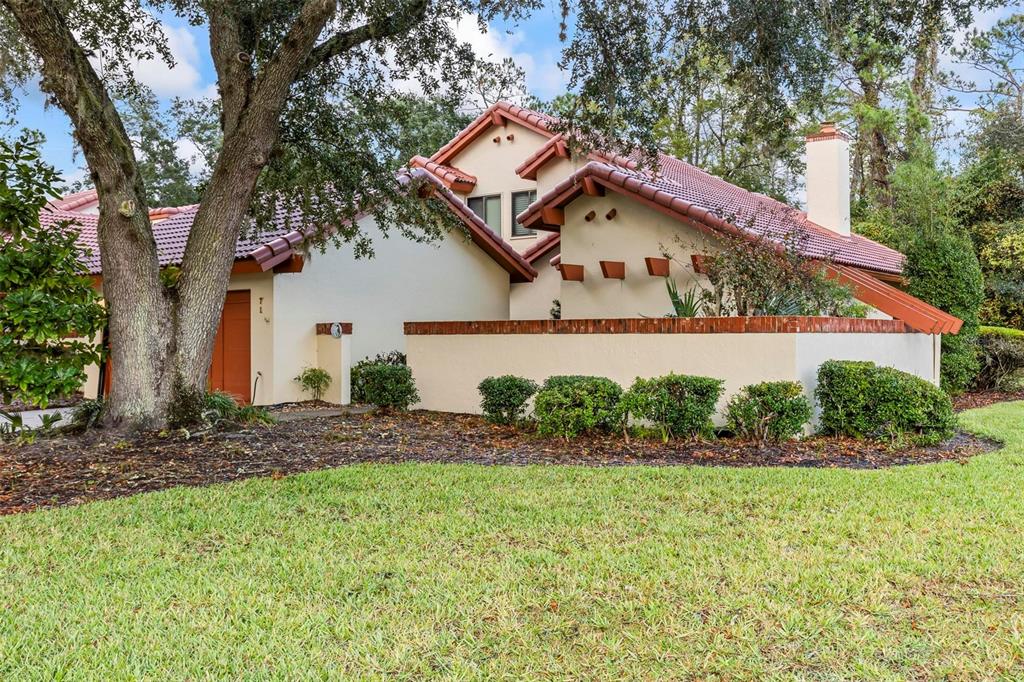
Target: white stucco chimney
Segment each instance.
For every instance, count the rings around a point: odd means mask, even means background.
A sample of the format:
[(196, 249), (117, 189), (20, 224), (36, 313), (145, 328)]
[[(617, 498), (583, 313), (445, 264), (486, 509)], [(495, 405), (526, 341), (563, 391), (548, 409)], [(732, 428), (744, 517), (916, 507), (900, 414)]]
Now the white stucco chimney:
[(820, 131), (807, 137), (807, 157), (806, 172), (807, 212), (808, 220), (844, 236), (849, 236), (851, 228), (850, 209), (850, 138), (831, 122), (822, 122)]

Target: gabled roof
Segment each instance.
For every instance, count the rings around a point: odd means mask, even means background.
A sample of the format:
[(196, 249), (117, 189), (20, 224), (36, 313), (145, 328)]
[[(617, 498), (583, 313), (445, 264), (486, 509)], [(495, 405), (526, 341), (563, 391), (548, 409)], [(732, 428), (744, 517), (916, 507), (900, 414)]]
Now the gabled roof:
[(435, 189), (435, 195), (443, 201), (460, 219), (467, 228), (471, 239), (509, 273), (512, 282), (530, 282), (537, 276), (537, 272), (511, 245), (490, 229), (482, 219), (478, 216), (459, 198), (446, 187), (443, 182), (431, 173), (421, 168), (413, 168), (399, 175), (399, 182), (406, 184), (415, 179), (421, 179), (431, 183)]
[(559, 230), (561, 209), (585, 192), (593, 193), (608, 190), (624, 194), (706, 232), (723, 232), (746, 237), (762, 236), (781, 245), (788, 235), (794, 235), (803, 255), (891, 275), (900, 275), (905, 257), (901, 253), (859, 235), (842, 236), (808, 220), (803, 213), (767, 196), (745, 190), (670, 156), (660, 154), (660, 168), (657, 174), (638, 169), (635, 161), (619, 156), (608, 156), (601, 160), (589, 162), (541, 197), (516, 219), (526, 227), (536, 229)]
[(495, 126), (504, 126), (508, 120), (514, 122), (549, 138), (554, 136), (553, 125), (557, 122), (554, 118), (542, 113), (530, 110), (505, 102), (497, 102), (485, 111), (447, 143), (431, 156), (429, 160), (444, 166), (475, 140)]
[(425, 157), (418, 155), (410, 159), (410, 166), (422, 168), (433, 174), (448, 188), (460, 193), (467, 193), (472, 191), (477, 181), (476, 177), (457, 168), (436, 163)]
[[(466, 226), (471, 240), (507, 271), (514, 282), (532, 281), (537, 274), (528, 261), (524, 260), (510, 245), (492, 231), (466, 205), (453, 194), (437, 176), (421, 168), (415, 168), (399, 174), (397, 180), (405, 185), (412, 178), (420, 178), (430, 182), (436, 193)], [(290, 213), (280, 209), (267, 227), (257, 233), (240, 236), (235, 253), (235, 260), (252, 258), (264, 272), (288, 260), (306, 237), (305, 233), (290, 226), (301, 223), (301, 213), (297, 210)], [(153, 234), (157, 245), (158, 261), (161, 266), (180, 264), (183, 258), (188, 237), (199, 205), (154, 209), (150, 211)], [(40, 222), (45, 227), (64, 221), (76, 225), (79, 231), (78, 243), (87, 254), (83, 260), (90, 274), (102, 274), (97, 227), (98, 215), (55, 208), (59, 205), (75, 205), (74, 201), (56, 200), (43, 209), (40, 214)]]

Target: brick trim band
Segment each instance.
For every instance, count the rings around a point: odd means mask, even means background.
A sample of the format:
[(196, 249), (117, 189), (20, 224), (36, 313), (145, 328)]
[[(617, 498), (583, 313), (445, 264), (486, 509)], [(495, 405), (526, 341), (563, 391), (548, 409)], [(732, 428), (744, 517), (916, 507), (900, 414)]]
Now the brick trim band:
[[(323, 323), (316, 323), (315, 327), (316, 329), (316, 335), (331, 335), (331, 326), (336, 323), (330, 322), (325, 322)], [(349, 322), (339, 322), (341, 329), (343, 335), (352, 335), (353, 331), (353, 324)]]
[(708, 317), (704, 318), (643, 318), (609, 319), (543, 320), (409, 322), (404, 323), (404, 334), (409, 335), (577, 334), (704, 334), (727, 333), (917, 333), (901, 320), (825, 317)]

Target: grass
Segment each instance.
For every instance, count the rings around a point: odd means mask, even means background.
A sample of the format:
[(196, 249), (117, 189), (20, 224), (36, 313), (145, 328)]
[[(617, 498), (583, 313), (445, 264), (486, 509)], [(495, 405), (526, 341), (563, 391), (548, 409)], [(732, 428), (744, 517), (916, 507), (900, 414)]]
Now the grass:
[(202, 489), (182, 489), (0, 519), (0, 679), (425, 679), (1021, 679), (1024, 671), (1024, 403), (994, 405), (965, 415), (969, 428), (1006, 440), (1007, 448), (968, 462), (875, 471), (699, 468), (491, 468), (450, 465), (356, 466), (274, 480), (264, 479)]

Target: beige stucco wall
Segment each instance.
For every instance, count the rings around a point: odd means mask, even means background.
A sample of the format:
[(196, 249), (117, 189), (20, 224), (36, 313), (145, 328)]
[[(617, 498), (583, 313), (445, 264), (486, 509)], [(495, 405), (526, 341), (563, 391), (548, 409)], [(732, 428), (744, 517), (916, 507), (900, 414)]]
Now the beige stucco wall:
[(396, 234), (385, 240), (377, 230), (372, 215), (360, 220), (360, 228), (374, 237), (375, 258), (354, 259), (350, 245), (310, 254), (301, 273), (276, 274), (273, 287), (273, 331), (274, 367), (272, 375), (272, 403), (305, 399), (294, 379), (304, 367), (317, 365), (315, 323), (341, 321), (354, 323), (351, 353), (352, 363), (381, 352), (405, 349), (404, 321), (509, 319), (509, 274), (461, 232), (453, 232), (436, 244), (421, 244)]
[[(566, 207), (561, 242), (561, 262), (584, 265), (584, 282), (561, 282), (562, 319), (613, 317), (661, 317), (672, 311), (663, 277), (651, 277), (646, 270), (644, 257), (659, 257), (665, 251), (673, 256), (670, 271), (682, 295), (695, 284), (697, 276), (693, 271), (690, 259), (692, 253), (704, 253), (714, 246), (713, 240), (703, 233), (621, 194), (609, 192), (603, 197), (581, 196)], [(604, 279), (600, 267), (599, 260), (624, 261), (626, 270), (625, 280)], [(597, 218), (587, 223), (584, 215), (594, 210)], [(613, 208), (618, 213), (611, 221), (604, 217)]]
[(627, 389), (636, 377), (656, 377), (670, 372), (714, 377), (725, 380), (725, 391), (719, 406), (721, 411), (728, 399), (745, 385), (762, 381), (789, 380), (802, 382), (809, 397), (813, 396), (818, 366), (827, 359), (869, 360), (936, 381), (933, 362), (933, 337), (922, 334), (818, 333), (796, 334), (543, 334), (477, 335), (410, 335), (405, 346), (421, 398), (420, 408), (441, 411), (479, 413), (478, 382), (489, 376), (513, 374), (541, 381), (556, 374), (582, 374), (608, 377)]
[(555, 248), (533, 263), (533, 267), (537, 270), (538, 276), (533, 282), (515, 283), (511, 285), (510, 294), (510, 319), (517, 320), (542, 319), (549, 319), (552, 305), (554, 300), (559, 298), (561, 289), (561, 278), (559, 272), (549, 264), (549, 260), (559, 252)]
[[(511, 196), (513, 192), (537, 189), (537, 182), (518, 177), (514, 170), (535, 151), (546, 142), (548, 138), (520, 125), (510, 122), (502, 127), (493, 127), (447, 163), (477, 177), (477, 183), (472, 192), (462, 198), (481, 196), (502, 195), (502, 235), (520, 254), (536, 242), (537, 236), (512, 237)], [(500, 137), (500, 143), (492, 142), (495, 137)], [(514, 139), (508, 140), (507, 135), (512, 135)]]
[(332, 403), (346, 405), (350, 403), (351, 388), (350, 383), (351, 357), (351, 347), (352, 339), (351, 335), (343, 335), (339, 338), (329, 335), (321, 334), (316, 336), (316, 365), (330, 374), (332, 380), (330, 385), (323, 395), (323, 400)]
[(506, 374), (523, 376), (541, 382), (551, 375), (577, 374), (605, 376), (628, 388), (636, 377), (654, 377), (672, 372), (716, 377), (726, 380), (726, 393), (731, 394), (746, 384), (758, 381), (787, 379), (797, 375), (793, 334), (522, 334), (518, 335), (411, 335), (407, 337), (407, 352), (421, 398), (420, 408), (433, 410), (470, 413), (479, 413), (478, 383), (485, 377)]

